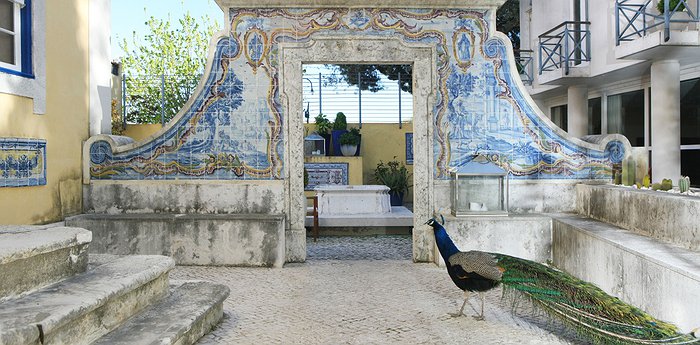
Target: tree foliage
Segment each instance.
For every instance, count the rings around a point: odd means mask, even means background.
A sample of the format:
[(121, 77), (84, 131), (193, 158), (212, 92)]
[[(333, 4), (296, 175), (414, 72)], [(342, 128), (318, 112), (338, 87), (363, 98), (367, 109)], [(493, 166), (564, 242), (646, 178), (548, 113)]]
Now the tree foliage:
[(167, 122), (179, 111), (195, 89), (206, 64), (209, 42), (214, 32), (218, 30), (216, 23), (207, 16), (197, 19), (186, 12), (181, 19), (177, 20), (177, 26), (172, 25), (171, 20), (161, 20), (151, 16), (145, 23), (148, 32), (141, 41), (134, 31), (132, 40), (123, 39), (120, 45), (125, 54), (121, 61), (126, 78), (126, 118), (129, 123), (161, 123), (161, 114)]
[(520, 23), (519, 0), (507, 0), (499, 9), (496, 14), (497, 30), (507, 35), (511, 41), (514, 49), (519, 49), (520, 45)]
[[(383, 86), (381, 83), (381, 74), (387, 76), (389, 80), (396, 81), (401, 77), (401, 90), (408, 92), (412, 92), (412, 65), (386, 65), (368, 64), (366, 65), (331, 65), (335, 72), (340, 74), (349, 85), (359, 86), (361, 90), (375, 92), (382, 90)], [(514, 49), (519, 49), (520, 43), (519, 0), (507, 0), (502, 7), (500, 7), (496, 14), (497, 30), (507, 35), (510, 39), (513, 45)]]

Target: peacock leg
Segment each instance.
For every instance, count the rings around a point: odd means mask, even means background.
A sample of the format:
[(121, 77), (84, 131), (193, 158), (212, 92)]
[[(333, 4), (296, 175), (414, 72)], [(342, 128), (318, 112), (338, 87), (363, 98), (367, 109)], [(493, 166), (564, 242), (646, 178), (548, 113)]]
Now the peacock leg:
[(450, 316), (454, 317), (458, 317), (464, 315), (463, 312), (463, 310), (465, 306), (466, 305), (470, 295), (469, 291), (465, 290), (464, 293), (464, 301), (458, 313), (449, 313)]
[(479, 321), (483, 321), (484, 319), (484, 302), (485, 298), (484, 294), (485, 293), (480, 291), (479, 294), (481, 301), (481, 313), (478, 315), (473, 315), (474, 318)]

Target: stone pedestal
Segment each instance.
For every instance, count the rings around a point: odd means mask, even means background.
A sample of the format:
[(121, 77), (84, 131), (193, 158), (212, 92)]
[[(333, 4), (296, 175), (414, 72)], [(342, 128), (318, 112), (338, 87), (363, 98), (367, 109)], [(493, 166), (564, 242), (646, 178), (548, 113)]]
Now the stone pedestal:
[(391, 213), (390, 197), (388, 193), (390, 189), (386, 186), (380, 185), (336, 186), (338, 185), (322, 185), (315, 188), (318, 198), (319, 216), (330, 215), (382, 214)]

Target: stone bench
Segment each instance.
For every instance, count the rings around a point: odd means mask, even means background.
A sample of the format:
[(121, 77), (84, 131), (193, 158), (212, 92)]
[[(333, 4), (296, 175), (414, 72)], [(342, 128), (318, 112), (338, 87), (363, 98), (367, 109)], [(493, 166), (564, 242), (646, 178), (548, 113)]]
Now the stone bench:
[(283, 215), (254, 214), (179, 214), (150, 213), (146, 214), (83, 214), (66, 219), (66, 225), (81, 227), (92, 231), (91, 253), (126, 255), (136, 254), (165, 255), (173, 257), (178, 265), (262, 266), (270, 266), (281, 267), (285, 261), (285, 223)]
[(315, 188), (318, 198), (319, 216), (334, 215), (353, 215), (376, 214), (384, 214), (392, 212), (388, 187), (381, 185), (322, 185)]

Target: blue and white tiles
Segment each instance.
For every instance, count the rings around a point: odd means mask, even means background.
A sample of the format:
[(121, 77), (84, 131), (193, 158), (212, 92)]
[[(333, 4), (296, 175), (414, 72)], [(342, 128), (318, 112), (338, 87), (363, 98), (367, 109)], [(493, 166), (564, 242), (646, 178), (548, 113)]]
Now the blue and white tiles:
[(46, 141), (38, 139), (12, 138), (0, 138), (0, 187), (40, 186), (46, 184)]

